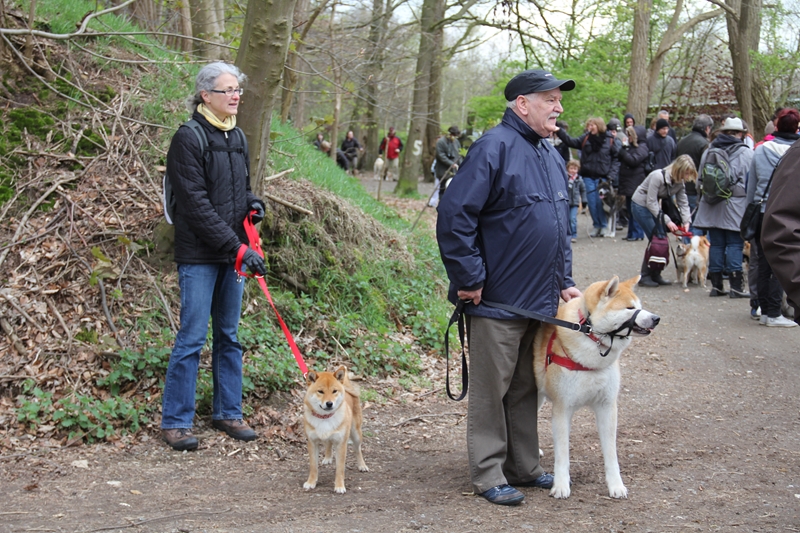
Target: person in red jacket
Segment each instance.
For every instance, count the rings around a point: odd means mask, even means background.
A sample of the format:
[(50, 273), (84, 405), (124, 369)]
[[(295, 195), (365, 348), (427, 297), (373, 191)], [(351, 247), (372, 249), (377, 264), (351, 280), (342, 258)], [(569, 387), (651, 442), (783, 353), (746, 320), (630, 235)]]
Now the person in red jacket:
[(379, 156), (384, 157), (385, 161), (383, 169), (383, 179), (388, 179), (388, 175), (390, 168), (394, 172), (393, 179), (396, 179), (399, 174), (399, 156), (400, 152), (403, 148), (403, 144), (399, 137), (396, 136), (394, 127), (389, 127), (388, 134), (382, 141), (379, 147)]

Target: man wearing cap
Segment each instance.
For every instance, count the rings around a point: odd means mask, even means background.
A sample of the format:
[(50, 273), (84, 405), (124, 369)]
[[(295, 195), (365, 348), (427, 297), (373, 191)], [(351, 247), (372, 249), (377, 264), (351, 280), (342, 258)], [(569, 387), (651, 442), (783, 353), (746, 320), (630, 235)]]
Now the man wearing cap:
[[(458, 169), (458, 162), (460, 158), (460, 144), (457, 138), (461, 135), (458, 127), (454, 125), (448, 129), (448, 135), (440, 137), (436, 144), (436, 149), (435, 166), (434, 170), (436, 179), (439, 184), (439, 196), (443, 195), (449, 179), (453, 176)], [(447, 179), (443, 179), (447, 175)]]
[(515, 76), (504, 89), (507, 107), (501, 123), (474, 142), (438, 207), (437, 235), (440, 251), (450, 282), (449, 301), (468, 301), (465, 309), (470, 357), (470, 380), (467, 433), (468, 455), (473, 491), (494, 504), (515, 505), (524, 501), (524, 494), (513, 486), (552, 488), (553, 478), (540, 467), (537, 425), (537, 390), (533, 373), (533, 339), (541, 322), (482, 303), (486, 300), (549, 316), (556, 315), (560, 298), (567, 300), (581, 296), (572, 279), (567, 180), (563, 159), (546, 139), (557, 129), (556, 121), (562, 111), (561, 92), (575, 88), (573, 80), (557, 80), (550, 72), (529, 69)]

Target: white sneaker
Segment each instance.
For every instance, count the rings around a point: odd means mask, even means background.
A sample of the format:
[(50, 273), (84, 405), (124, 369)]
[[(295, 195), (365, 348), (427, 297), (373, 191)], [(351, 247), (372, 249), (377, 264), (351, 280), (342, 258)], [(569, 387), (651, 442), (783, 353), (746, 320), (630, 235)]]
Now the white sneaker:
[(759, 317), (759, 324), (762, 325), (766, 325), (768, 316), (763, 314)]
[(765, 325), (768, 327), (794, 327), (798, 325), (797, 323), (782, 316), (774, 317), (768, 317)]
[(759, 307), (755, 309), (751, 309), (751, 318), (755, 320), (759, 320), (762, 315), (761, 314), (761, 308)]

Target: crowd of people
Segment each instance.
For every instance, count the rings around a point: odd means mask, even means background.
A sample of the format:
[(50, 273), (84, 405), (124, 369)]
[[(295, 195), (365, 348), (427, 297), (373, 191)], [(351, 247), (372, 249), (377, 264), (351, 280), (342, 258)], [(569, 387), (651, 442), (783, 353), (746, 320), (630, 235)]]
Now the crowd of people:
[[(637, 125), (633, 114), (625, 114), (622, 124), (616, 117), (606, 121), (597, 117), (587, 119), (584, 132), (579, 137), (570, 137), (565, 123), (558, 121), (558, 129), (547, 138), (563, 159), (568, 177), (570, 212), (569, 232), (573, 243), (577, 238), (576, 213), (587, 205), (592, 223), (591, 238), (605, 237), (612, 224), (617, 230), (627, 225), (626, 241), (652, 240), (654, 235), (664, 237), (668, 231), (683, 236), (687, 244), (690, 235), (705, 235), (709, 242), (708, 279), (711, 283), (710, 296), (750, 299), (751, 317), (770, 327), (794, 327), (796, 323), (781, 315), (782, 289), (761, 249), (760, 230), (749, 243), (749, 267), (746, 288), (744, 270), (745, 242), (740, 235), (740, 225), (748, 204), (761, 201), (761, 212), (766, 209), (769, 178), (783, 155), (800, 136), (797, 132), (800, 114), (795, 108), (777, 109), (769, 124), (764, 140), (756, 144), (744, 120), (732, 115), (725, 117), (717, 130), (711, 116), (702, 113), (694, 119), (690, 132), (678, 140), (667, 111), (661, 110), (646, 129)], [(649, 264), (647, 251), (642, 264), (640, 285), (651, 287), (672, 284)], [(624, 208), (617, 211), (618, 220), (606, 221), (608, 208), (600, 194), (604, 182), (610, 183), (619, 206), (624, 197)], [(571, 149), (578, 151), (578, 159), (573, 159)], [(718, 189), (724, 176), (724, 192)]]

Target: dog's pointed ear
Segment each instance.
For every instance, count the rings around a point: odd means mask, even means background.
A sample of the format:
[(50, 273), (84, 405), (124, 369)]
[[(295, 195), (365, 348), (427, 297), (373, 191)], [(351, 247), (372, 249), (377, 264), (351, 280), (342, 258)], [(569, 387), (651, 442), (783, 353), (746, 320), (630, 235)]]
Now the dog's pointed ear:
[(612, 297), (618, 292), (619, 288), (619, 280), (618, 276), (614, 276), (611, 280), (608, 281), (606, 285), (603, 293), (604, 297)]
[(334, 377), (340, 382), (344, 382), (345, 379), (347, 375), (347, 368), (343, 365), (342, 365), (338, 367), (334, 373)]
[(317, 374), (316, 372), (312, 370), (307, 373), (306, 378), (307, 383), (310, 384), (314, 383), (318, 378)]
[(637, 275), (623, 282), (626, 285), (630, 286), (631, 289), (634, 289), (636, 285), (637, 285), (641, 278), (641, 275)]

